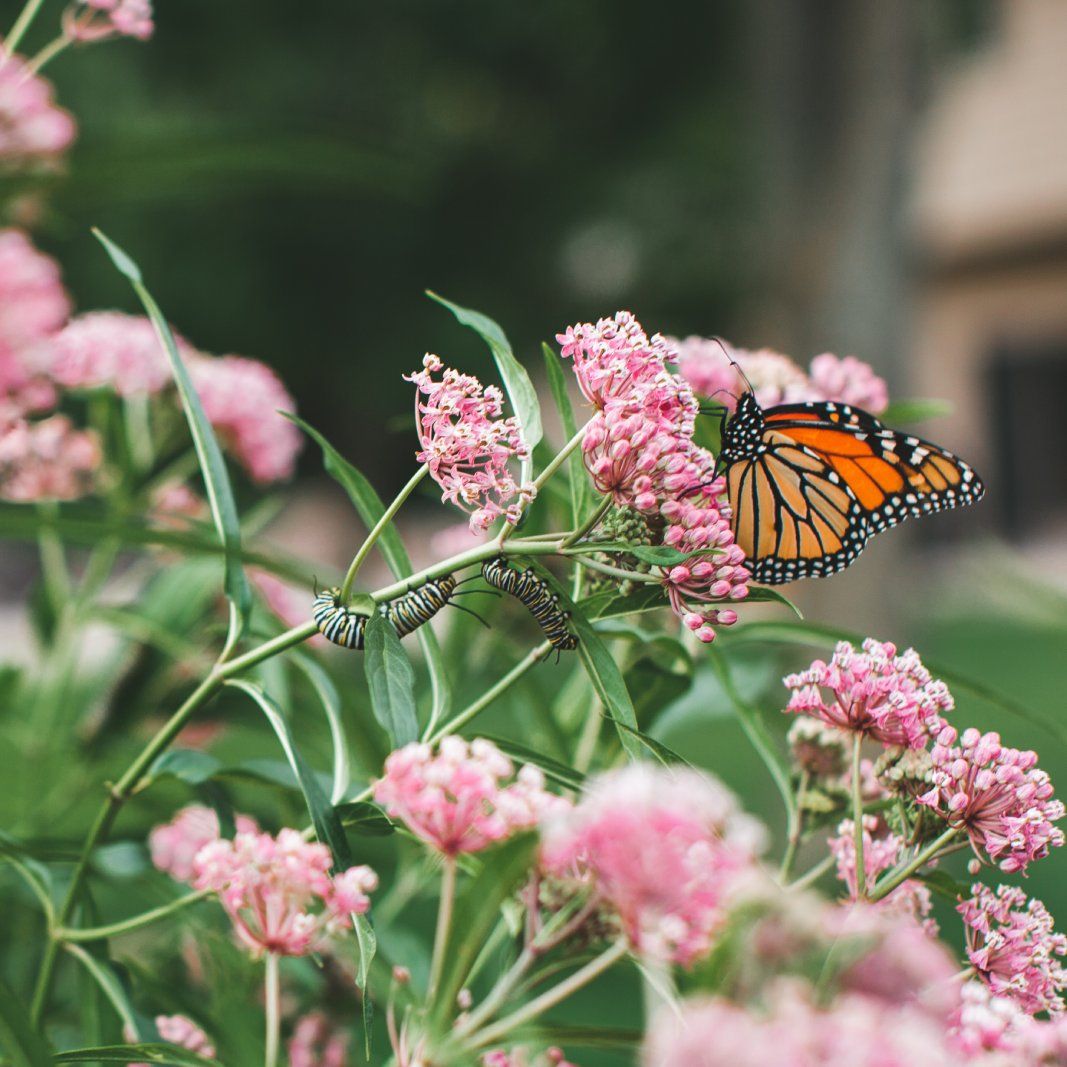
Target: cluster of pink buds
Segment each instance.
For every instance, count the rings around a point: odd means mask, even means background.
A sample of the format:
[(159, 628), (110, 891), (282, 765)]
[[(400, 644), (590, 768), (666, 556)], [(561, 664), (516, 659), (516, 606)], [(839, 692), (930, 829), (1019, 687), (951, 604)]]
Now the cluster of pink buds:
[(52, 87), (47, 80), (31, 72), (23, 59), (0, 50), (0, 170), (8, 171), (41, 165), (54, 165), (74, 140), (76, 127), (72, 116), (54, 103)]
[[(216, 1049), (203, 1030), (187, 1017), (182, 1015), (160, 1015), (155, 1018), (155, 1024), (161, 1038), (168, 1043), (191, 1051), (209, 1059), (216, 1057)], [(127, 1067), (148, 1067), (148, 1064), (131, 1064)], [(132, 1041), (136, 1038), (133, 1033), (127, 1032), (127, 1038)]]
[[(217, 814), (210, 808), (199, 805), (188, 805), (180, 810), (170, 822), (155, 827), (149, 834), (149, 848), (152, 861), (155, 867), (180, 882), (191, 883), (194, 876), (194, 862), (199, 851), (206, 845), (219, 839), (220, 827)], [(242, 833), (257, 833), (260, 827), (251, 816), (240, 814), (235, 817), (236, 830)]]
[(336, 875), (330, 875), (331, 855), (326, 845), (306, 841), (298, 831), (284, 828), (276, 837), (266, 833), (238, 833), (233, 840), (218, 839), (200, 848), (193, 862), (195, 888), (215, 892), (233, 922), (239, 940), (257, 957), (265, 953), (292, 956), (305, 955), (320, 948), (326, 939), (351, 927), (352, 915), (367, 912), (370, 903), (368, 894), (377, 887), (377, 875), (366, 865), (352, 867)]
[(481, 851), (517, 833), (534, 828), (547, 816), (569, 806), (563, 799), (546, 791), (540, 769), (528, 764), (516, 771), (512, 762), (491, 742), (482, 738), (469, 742), (453, 735), (442, 739), (436, 751), (428, 744), (412, 743), (390, 754), (385, 763), (385, 775), (375, 784), (375, 799), (426, 843), (447, 857)]
[(554, 1046), (545, 1050), (543, 1054), (531, 1059), (525, 1048), (515, 1048), (510, 1050), (498, 1049), (484, 1054), (481, 1061), (482, 1067), (576, 1067), (576, 1065), (567, 1060), (562, 1050)]
[(289, 1067), (346, 1067), (348, 1060), (348, 1035), (334, 1027), (324, 1012), (314, 1011), (304, 1015), (297, 1021), (288, 1045)]
[(1039, 1012), (1062, 1013), (1065, 1006), (1061, 993), (1067, 986), (1067, 972), (1058, 958), (1067, 955), (1067, 936), (1055, 932), (1052, 917), (1040, 901), (1031, 899), (1018, 887), (1002, 885), (995, 891), (977, 882), (972, 888), (972, 896), (957, 906), (966, 927), (968, 960), (993, 994), (1012, 998), (1022, 1010), (1032, 1015)]
[(868, 364), (854, 356), (838, 357), (830, 353), (824, 353), (813, 357), (809, 368), (807, 400), (833, 401), (855, 406), (877, 415), (885, 410), (889, 403), (888, 388), (885, 380), (878, 376)]
[(839, 642), (830, 663), (816, 659), (807, 670), (787, 676), (783, 683), (792, 690), (786, 711), (812, 716), (840, 730), (861, 734), (885, 745), (897, 745), (909, 748), (923, 748), (944, 724), (940, 713), (952, 710), (954, 702), (944, 683), (931, 677), (913, 649), (898, 655), (893, 644), (867, 639), (858, 653), (849, 642)]
[(618, 915), (633, 949), (652, 958), (688, 965), (707, 953), (723, 922), (729, 900), (743, 876), (750, 873), (763, 837), (762, 826), (739, 810), (733, 796), (716, 778), (690, 770), (667, 770), (638, 764), (593, 778), (577, 806), (548, 821), (543, 828), (542, 865), (547, 874), (563, 879), (574, 879)]
[(1053, 788), (1047, 774), (1036, 767), (1037, 753), (1002, 746), (999, 735), (968, 728), (959, 738), (954, 727), (943, 726), (931, 751), (933, 788), (919, 797), (919, 802), (935, 810), (950, 825), (967, 834), (980, 859), (983, 852), (1006, 872), (1023, 872), (1031, 861), (1048, 856), (1050, 849), (1064, 845), (1064, 832), (1053, 824), (1065, 816), (1064, 803), (1053, 798)]
[(41, 421), (32, 422), (0, 411), (0, 499), (18, 502), (77, 499), (90, 492), (102, 458), (98, 438), (94, 432), (77, 430), (65, 415), (54, 415)]
[(115, 36), (129, 36), (143, 41), (149, 39), (154, 31), (152, 0), (76, 0), (64, 14), (63, 27), (65, 35), (74, 41), (87, 42), (99, 41)]
[[(423, 369), (405, 377), (417, 386), (416, 419), (421, 448), (416, 458), (427, 465), (431, 476), (442, 489), (442, 499), (469, 511), (471, 531), (487, 530), (502, 515), (510, 522), (516, 522), (522, 507), (534, 497), (533, 484), (519, 486), (509, 466), (513, 460), (524, 460), (530, 455), (515, 417), (503, 418), (503, 393), (495, 386), (483, 387), (478, 378), (444, 367), (439, 357), (429, 353), (423, 359)], [(441, 380), (435, 380), (433, 374), (442, 371)]]

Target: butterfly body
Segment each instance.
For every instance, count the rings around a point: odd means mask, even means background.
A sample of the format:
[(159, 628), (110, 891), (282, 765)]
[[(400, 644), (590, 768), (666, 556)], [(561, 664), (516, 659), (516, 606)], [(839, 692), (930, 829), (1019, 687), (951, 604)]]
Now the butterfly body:
[(980, 479), (969, 465), (935, 444), (891, 430), (865, 411), (834, 402), (783, 404), (763, 410), (751, 391), (741, 395), (735, 413), (724, 426), (719, 464), (726, 478), (735, 540), (743, 549), (755, 582), (780, 585), (801, 578), (831, 575), (852, 564), (872, 536), (907, 519), (977, 502), (985, 491)]

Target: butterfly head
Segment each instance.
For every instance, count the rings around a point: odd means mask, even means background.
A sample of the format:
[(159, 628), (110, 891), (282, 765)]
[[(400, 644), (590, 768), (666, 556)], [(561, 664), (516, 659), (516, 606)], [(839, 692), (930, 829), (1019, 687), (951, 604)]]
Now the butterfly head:
[(737, 458), (755, 455), (762, 448), (765, 422), (763, 412), (753, 392), (749, 390), (741, 394), (734, 414), (725, 424), (722, 439), (722, 452), (725, 458)]

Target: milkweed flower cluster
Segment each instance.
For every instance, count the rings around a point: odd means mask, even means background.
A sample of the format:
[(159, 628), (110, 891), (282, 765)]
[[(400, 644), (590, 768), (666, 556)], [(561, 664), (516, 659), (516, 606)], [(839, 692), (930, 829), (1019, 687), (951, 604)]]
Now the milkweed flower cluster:
[(553, 1046), (545, 1050), (543, 1054), (531, 1059), (524, 1048), (520, 1048), (508, 1050), (499, 1049), (490, 1051), (482, 1057), (481, 1062), (482, 1067), (578, 1067), (565, 1058), (563, 1051), (557, 1047)]
[(989, 986), (978, 980), (965, 982), (960, 991), (959, 1004), (951, 1031), (954, 1045), (973, 1059), (969, 1062), (994, 1067), (1055, 1067), (1067, 1061), (1067, 1016), (1059, 1014), (1046, 1019), (1035, 1018), (1025, 1012), (1013, 998), (994, 994)]
[(580, 389), (596, 410), (585, 431), (582, 446), (585, 462), (597, 490), (611, 497), (616, 507), (632, 507), (664, 524), (661, 542), (693, 556), (682, 564), (660, 570), (671, 607), (698, 639), (707, 642), (715, 637), (714, 625), (729, 625), (737, 619), (735, 610), (718, 605), (747, 597), (749, 576), (741, 549), (734, 545), (724, 481), (714, 476), (715, 458), (693, 441), (698, 405), (691, 386), (671, 369), (678, 355), (672, 343), (658, 334), (650, 339), (632, 314), (621, 310), (612, 318), (572, 326), (557, 336), (563, 357), (570, 358)]
[[(853, 356), (838, 357), (828, 352), (815, 356), (806, 372), (789, 357), (771, 349), (747, 350), (727, 345), (719, 340), (694, 336), (672, 342), (677, 347), (679, 372), (699, 395), (710, 397), (732, 411), (736, 405), (736, 397), (750, 383), (761, 408), (784, 403), (831, 401), (854, 405), (875, 414), (881, 413), (888, 405), (888, 389), (885, 381), (866, 363)], [(743, 372), (743, 378), (731, 363), (732, 358)]]
[(256, 957), (266, 953), (291, 956), (305, 955), (320, 948), (326, 939), (351, 927), (351, 915), (365, 913), (370, 907), (369, 893), (377, 887), (377, 875), (366, 865), (355, 866), (331, 876), (331, 852), (325, 845), (305, 841), (299, 831), (283, 828), (276, 837), (266, 833), (238, 833), (233, 840), (217, 839), (200, 848), (193, 862), (193, 888), (215, 892), (232, 920), (238, 938)]
[(294, 472), (296, 458), (302, 446), (302, 438), (298, 428), (277, 412), (294, 410), (295, 402), (275, 372), (263, 362), (245, 357), (231, 355), (218, 357), (200, 356), (189, 360), (188, 368), (206, 415), (221, 439), (255, 482), (263, 484), (290, 478)]
[(767, 993), (767, 1011), (746, 1008), (716, 997), (684, 1001), (679, 1013), (663, 1008), (654, 1019), (644, 1046), (643, 1067), (764, 1067), (768, 1064), (787, 1064), (791, 1067), (914, 1067), (921, 1064), (936, 1064), (940, 1067), (960, 1067), (967, 1061), (952, 1048), (943, 1022), (916, 1006), (895, 1004), (877, 998), (853, 994), (840, 995), (828, 1008), (819, 1007), (800, 983), (782, 983)]
[[(160, 1036), (166, 1042), (188, 1050), (210, 1059), (215, 1057), (216, 1049), (203, 1030), (187, 1017), (182, 1015), (157, 1015), (154, 1021)], [(131, 1064), (127, 1067), (148, 1067), (148, 1064)], [(128, 1033), (128, 1039), (133, 1040), (134, 1036)]]
[[(149, 834), (149, 849), (152, 862), (155, 867), (180, 882), (191, 883), (195, 874), (194, 862), (197, 855), (204, 846), (219, 839), (221, 835), (218, 817), (213, 809), (200, 805), (188, 805), (180, 810), (170, 822), (155, 827)], [(241, 833), (257, 833), (260, 827), (251, 816), (239, 814), (235, 818), (236, 830)]]
[(478, 852), (519, 832), (533, 829), (550, 814), (568, 806), (565, 800), (545, 790), (542, 771), (529, 764), (516, 771), (513, 762), (491, 742), (482, 738), (469, 742), (453, 735), (442, 739), (436, 750), (428, 744), (412, 743), (390, 754), (385, 763), (385, 774), (374, 786), (375, 799), (392, 816), (401, 820), (415, 835), (446, 856)]
[(1047, 856), (1050, 849), (1064, 845), (1064, 832), (1054, 825), (1065, 813), (1064, 803), (1053, 798), (1053, 788), (1047, 774), (1036, 767), (1037, 754), (1002, 745), (998, 734), (969, 729), (959, 736), (954, 728), (945, 725), (931, 751), (933, 788), (919, 797), (919, 803), (936, 811), (948, 824), (966, 833), (976, 854), (984, 853), (1004, 871), (1023, 872), (1031, 861)]
[(786, 711), (816, 718), (839, 730), (861, 734), (885, 745), (923, 748), (942, 726), (941, 713), (953, 710), (954, 702), (944, 683), (931, 677), (915, 651), (910, 649), (899, 655), (893, 643), (884, 643), (868, 638), (858, 653), (849, 642), (839, 642), (830, 663), (816, 660), (804, 671), (787, 676), (783, 683), (792, 690)]
[[(516, 417), (503, 417), (503, 394), (497, 386), (483, 386), (477, 378), (445, 367), (438, 356), (427, 353), (422, 369), (404, 377), (416, 385), (416, 423), (421, 450), (417, 454), (418, 461), (427, 465), (432, 478), (442, 488), (442, 499), (469, 511), (471, 531), (484, 531), (503, 515), (509, 523), (517, 522), (522, 506), (533, 498), (535, 490), (532, 484), (519, 486), (510, 468), (511, 461), (528, 459), (529, 453)], [(439, 381), (432, 376), (443, 371)]]
[(0, 411), (0, 499), (21, 503), (48, 500), (74, 500), (90, 492), (101, 461), (99, 440), (93, 431), (76, 429), (65, 415), (57, 415), (38, 421), (29, 421), (18, 416), (6, 417)]
[(154, 31), (153, 12), (151, 0), (76, 0), (64, 15), (63, 25), (66, 35), (74, 40), (84, 42), (98, 41), (118, 35), (129, 36), (143, 41), (149, 39)]
[(45, 79), (31, 72), (23, 58), (5, 53), (0, 47), (0, 169), (16, 170), (28, 167), (54, 164), (74, 140), (76, 129), (75, 122), (69, 113), (55, 104), (51, 84)]
[(345, 1067), (348, 1063), (348, 1035), (334, 1028), (325, 1013), (315, 1011), (303, 1015), (296, 1023), (288, 1045), (289, 1067)]
[(1018, 887), (1002, 885), (995, 891), (980, 882), (972, 886), (972, 896), (957, 906), (966, 928), (968, 958), (980, 977), (996, 996), (1010, 996), (1028, 1015), (1040, 1012), (1063, 1013), (1065, 1005), (1061, 993), (1067, 985), (1067, 971), (1058, 958), (1067, 955), (1067, 936), (1055, 932), (1052, 917), (1040, 901), (1030, 898)]
[(733, 796), (716, 778), (695, 771), (654, 769), (646, 765), (633, 765), (623, 770), (605, 773), (591, 780), (580, 802), (572, 809), (546, 821), (542, 833), (541, 863), (546, 873), (557, 878), (573, 878), (618, 914), (631, 945), (639, 953), (686, 966), (706, 954), (722, 924), (731, 894), (750, 871), (763, 841), (762, 825), (739, 810)]

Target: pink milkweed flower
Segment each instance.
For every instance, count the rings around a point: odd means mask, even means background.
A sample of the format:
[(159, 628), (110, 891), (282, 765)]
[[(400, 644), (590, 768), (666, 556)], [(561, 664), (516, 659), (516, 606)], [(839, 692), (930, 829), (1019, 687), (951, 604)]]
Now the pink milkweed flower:
[(968, 958), (978, 974), (995, 995), (1012, 997), (1024, 1011), (1032, 1015), (1039, 1012), (1062, 1013), (1065, 1007), (1061, 993), (1067, 985), (1067, 971), (1057, 958), (1067, 955), (1067, 936), (1055, 932), (1053, 919), (1041, 901), (1030, 899), (1020, 887), (1000, 885), (995, 892), (981, 882), (972, 885), (972, 896), (956, 906), (965, 923)]
[(400, 819), (417, 836), (447, 857), (481, 851), (519, 832), (535, 828), (545, 816), (568, 806), (568, 802), (544, 789), (544, 779), (540, 769), (528, 764), (516, 771), (514, 765), (492, 742), (480, 738), (470, 742), (453, 735), (441, 739), (436, 751), (428, 744), (412, 743), (390, 754), (385, 763), (385, 775), (375, 783), (375, 799), (392, 816)]
[(876, 415), (884, 411), (889, 403), (888, 388), (885, 380), (876, 374), (870, 365), (853, 356), (838, 357), (830, 353), (824, 353), (813, 357), (810, 366), (805, 400), (832, 401), (855, 406)]
[[(188, 805), (180, 810), (170, 822), (156, 826), (149, 834), (149, 848), (152, 861), (155, 867), (180, 882), (191, 883), (194, 876), (194, 860), (202, 847), (220, 838), (220, 827), (216, 812), (210, 808), (199, 805)], [(234, 822), (239, 833), (258, 833), (259, 827), (255, 820), (248, 815), (237, 815)]]
[(65, 34), (73, 40), (84, 42), (97, 41), (120, 35), (133, 37), (143, 41), (149, 39), (154, 32), (153, 13), (151, 0), (77, 0), (63, 15), (63, 26)]
[[(163, 346), (149, 318), (115, 311), (97, 311), (77, 316), (55, 335), (49, 347), (50, 375), (59, 385), (72, 390), (110, 389), (124, 397), (157, 393), (171, 384), (172, 372)], [(196, 352), (182, 337), (175, 336), (182, 357), (189, 360)]]
[(31, 422), (9, 412), (0, 411), (0, 499), (21, 503), (49, 500), (73, 500), (91, 493), (102, 458), (99, 441), (94, 431), (76, 429), (65, 415), (54, 415), (41, 421)]
[(481, 1060), (482, 1067), (578, 1067), (565, 1058), (563, 1051), (557, 1047), (553, 1046), (545, 1050), (543, 1055), (530, 1059), (525, 1048), (514, 1048), (510, 1050), (498, 1049), (485, 1053)]
[(948, 824), (966, 833), (979, 859), (983, 851), (1006, 872), (1022, 872), (1031, 861), (1047, 856), (1051, 848), (1064, 845), (1064, 832), (1053, 825), (1066, 814), (1063, 802), (1053, 799), (1053, 788), (1047, 774), (1036, 767), (1037, 753), (1002, 746), (997, 732), (982, 734), (972, 727), (959, 736), (953, 727), (943, 726), (931, 751), (933, 788), (919, 797), (919, 803), (934, 809)]
[[(216, 1057), (216, 1049), (203, 1030), (187, 1017), (182, 1015), (159, 1015), (154, 1019), (161, 1038), (165, 1041), (198, 1054), (209, 1059)], [(148, 1067), (148, 1064), (129, 1064), (128, 1067)], [(133, 1042), (135, 1036), (127, 1030), (127, 1038)]]
[(297, 1021), (288, 1045), (289, 1067), (347, 1067), (349, 1035), (336, 1029), (323, 1012), (313, 1011), (304, 1015)]
[(843, 731), (862, 734), (887, 746), (898, 745), (910, 748), (923, 748), (943, 725), (940, 713), (952, 710), (954, 702), (944, 683), (931, 677), (913, 649), (898, 655), (894, 645), (868, 638), (858, 653), (849, 642), (839, 642), (830, 663), (817, 660), (805, 671), (789, 675), (782, 682), (792, 690), (786, 711), (809, 715)]
[(38, 348), (65, 322), (70, 310), (69, 298), (63, 286), (58, 263), (35, 248), (25, 233), (15, 229), (0, 230), (0, 395), (11, 399), (26, 410), (38, 410), (54, 403), (54, 390), (41, 376), (36, 357)]
[(965, 1060), (950, 1047), (944, 1025), (912, 1005), (896, 1006), (875, 998), (852, 994), (840, 996), (826, 1008), (817, 1006), (811, 993), (797, 983), (781, 982), (766, 994), (767, 1011), (761, 1014), (718, 998), (696, 998), (683, 1002), (679, 1013), (664, 1007), (654, 1018), (643, 1049), (643, 1067), (851, 1067), (962, 1067)]
[[(501, 516), (516, 523), (521, 509), (536, 494), (532, 484), (520, 486), (508, 466), (514, 461), (528, 459), (529, 453), (516, 417), (503, 418), (503, 394), (497, 386), (482, 386), (477, 378), (445, 367), (438, 356), (428, 353), (423, 359), (423, 369), (403, 377), (417, 386), (415, 406), (417, 432), (421, 448), (416, 459), (428, 466), (429, 473), (442, 490), (442, 500), (469, 512), (471, 531), (485, 531)], [(443, 372), (440, 380), (433, 379), (434, 373)]]
[(77, 125), (71, 115), (54, 103), (52, 86), (46, 79), (30, 72), (22, 57), (5, 53), (0, 47), (0, 169), (10, 171), (36, 165), (53, 165), (74, 140)]
[(294, 473), (296, 457), (304, 443), (299, 430), (278, 411), (295, 411), (295, 402), (273, 370), (261, 361), (233, 355), (214, 357), (200, 355), (189, 358), (189, 372), (208, 418), (221, 440), (256, 483), (265, 484), (289, 478)]
[(238, 939), (257, 957), (265, 953), (297, 957), (318, 950), (330, 936), (339, 935), (352, 926), (352, 915), (365, 913), (370, 907), (369, 893), (377, 887), (377, 875), (368, 865), (354, 866), (335, 875), (329, 874), (332, 860), (329, 848), (321, 843), (307, 842), (297, 830), (282, 829), (276, 837), (267, 833), (239, 832), (232, 841), (218, 838), (202, 847), (193, 861), (194, 889), (214, 891), (233, 922)]
[[(1019, 1006), (1016, 1000), (1009, 996), (997, 996), (983, 981), (973, 980), (964, 983), (960, 990), (960, 1000), (951, 1031), (952, 1042), (961, 1052), (981, 1063), (983, 1053), (994, 1052), (1016, 1053), (1020, 1051), (1024, 1040), (1023, 1031), (1037, 1022)], [(1033, 1061), (1024, 1062), (1042, 1062), (1036, 1056)], [(1012, 1061), (1004, 1066), (1009, 1067)]]
[(542, 830), (541, 862), (546, 872), (559, 878), (577, 878), (618, 915), (631, 945), (639, 953), (687, 966), (709, 951), (723, 922), (729, 898), (744, 875), (750, 873), (764, 836), (760, 823), (740, 811), (731, 793), (715, 777), (691, 770), (661, 769), (642, 764), (593, 777), (576, 807), (546, 820)]
[[(734, 347), (718, 340), (692, 336), (680, 341), (673, 341), (678, 351), (678, 370), (696, 392), (724, 406), (730, 411), (735, 409), (738, 396), (750, 387), (761, 407), (768, 407), (785, 402), (794, 402), (816, 398), (808, 395), (809, 383), (803, 370), (791, 358), (767, 348), (753, 351)], [(741, 368), (741, 374), (731, 361)]]

